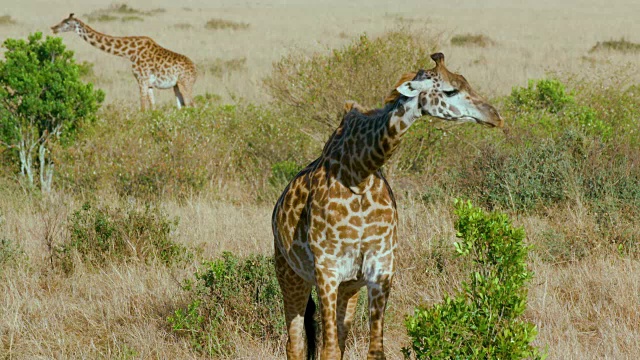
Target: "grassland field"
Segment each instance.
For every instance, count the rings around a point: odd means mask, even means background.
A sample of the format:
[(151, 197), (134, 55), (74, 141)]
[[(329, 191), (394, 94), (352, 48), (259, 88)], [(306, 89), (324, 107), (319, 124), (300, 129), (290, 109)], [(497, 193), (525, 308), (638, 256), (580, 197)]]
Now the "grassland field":
[[(437, 303), (445, 293), (455, 291), (467, 275), (451, 249), (455, 239), (451, 199), (463, 195), (508, 212), (534, 246), (529, 263), (536, 276), (530, 284), (526, 318), (539, 328), (535, 344), (548, 352), (548, 359), (640, 359), (640, 165), (640, 90), (639, 51), (593, 48), (606, 41), (623, 39), (631, 44), (640, 44), (640, 2), (631, 0), (511, 1), (507, 0), (467, 1), (284, 1), (126, 1), (127, 12), (115, 11), (121, 5), (103, 1), (58, 1), (25, 0), (3, 4), (0, 14), (0, 40), (25, 37), (36, 30), (50, 35), (49, 28), (73, 12), (96, 30), (115, 36), (147, 35), (163, 46), (192, 58), (200, 72), (193, 94), (215, 99), (185, 116), (173, 110), (173, 91), (156, 91), (159, 110), (151, 114), (138, 114), (138, 91), (127, 60), (98, 51), (70, 32), (60, 35), (79, 63), (93, 63), (92, 73), (85, 78), (107, 93), (98, 121), (70, 149), (59, 149), (60, 165), (52, 194), (44, 196), (25, 188), (12, 163), (0, 164), (0, 241), (0, 314), (0, 359), (284, 359), (285, 334), (277, 331), (266, 339), (249, 335), (239, 323), (229, 324), (223, 351), (211, 353), (195, 347), (190, 337), (175, 331), (166, 320), (191, 300), (183, 285), (203, 263), (228, 251), (239, 257), (272, 254), (271, 215), (273, 202), (286, 182), (274, 178), (274, 163), (301, 165), (312, 160), (325, 135), (301, 118), (279, 120), (279, 105), (262, 81), (279, 75), (273, 65), (290, 55), (299, 60), (327, 55), (352, 43), (365, 33), (371, 40), (398, 31), (429, 42), (425, 47), (443, 51), (449, 68), (464, 75), (478, 92), (495, 101), (507, 120), (506, 132), (425, 125), (438, 128), (436, 132), (423, 128), (408, 140), (422, 152), (432, 140), (439, 155), (410, 158), (414, 148), (407, 148), (387, 170), (398, 199), (400, 218), (399, 263), (386, 321), (385, 344), (388, 359), (402, 359), (400, 349), (408, 343), (403, 321), (416, 305)], [(74, 236), (73, 220), (85, 203), (110, 211), (145, 208), (153, 191), (152, 203), (169, 219), (178, 219), (167, 235), (194, 255), (176, 267), (140, 257), (95, 266), (76, 252), (69, 256), (74, 271), (61, 271), (56, 263), (62, 244)], [(544, 109), (517, 108), (508, 99), (514, 87), (526, 87), (529, 79), (560, 78), (574, 91), (577, 106), (555, 115)], [(526, 190), (518, 201), (509, 194), (484, 192), (492, 170), (514, 183), (538, 180), (533, 174), (545, 174), (528, 204)], [(613, 135), (574, 131), (571, 115), (589, 106)], [(357, 318), (345, 359), (366, 359), (367, 334), (365, 318)], [(534, 156), (554, 158), (571, 169), (544, 168)], [(399, 74), (365, 73), (380, 83), (393, 83)], [(585, 185), (595, 178), (608, 189), (601, 194)], [(386, 94), (382, 90), (362, 101), (371, 107)], [(120, 173), (149, 176), (129, 180)], [(554, 191), (546, 199), (536, 191)], [(364, 81), (356, 77), (343, 83)], [(386, 37), (390, 49), (394, 39)]]

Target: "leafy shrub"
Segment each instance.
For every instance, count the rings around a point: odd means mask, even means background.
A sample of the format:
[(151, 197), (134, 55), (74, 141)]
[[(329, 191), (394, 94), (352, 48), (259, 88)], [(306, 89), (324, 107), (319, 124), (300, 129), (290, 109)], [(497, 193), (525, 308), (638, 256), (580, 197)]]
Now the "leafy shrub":
[(111, 108), (103, 114), (93, 129), (84, 133), (79, 143), (62, 151), (59, 172), (63, 182), (70, 190), (83, 191), (104, 187), (113, 187), (119, 194), (145, 199), (168, 197), (182, 198), (206, 189), (214, 192), (218, 186), (224, 189), (230, 184), (242, 184), (243, 196), (255, 200), (259, 195), (264, 196), (267, 189), (271, 200), (271, 187), (268, 181), (272, 164), (287, 160), (304, 165), (319, 149), (319, 145), (310, 141), (290, 119), (279, 117), (266, 107), (253, 105), (239, 106), (213, 104), (193, 109), (174, 110), (166, 109), (143, 114), (134, 109), (127, 111)]
[(216, 354), (229, 354), (233, 352), (232, 334), (237, 332), (263, 342), (278, 339), (284, 332), (284, 322), (282, 316), (282, 298), (275, 274), (273, 259), (256, 254), (243, 259), (225, 251), (220, 258), (204, 264), (195, 274), (195, 280), (187, 280), (182, 288), (189, 293), (192, 300), (185, 308), (176, 310), (168, 319), (169, 324), (175, 332), (189, 338), (193, 348), (210, 356)]
[(106, 207), (94, 207), (87, 203), (70, 216), (68, 228), (70, 235), (68, 239), (57, 248), (57, 262), (66, 273), (74, 269), (74, 260), (76, 256), (85, 263), (100, 267), (111, 262), (119, 262), (134, 259), (148, 262), (156, 259), (167, 266), (188, 260), (193, 256), (185, 247), (176, 243), (171, 238), (172, 232), (177, 224), (177, 219), (173, 220), (168, 219), (157, 207), (146, 206), (143, 210), (133, 209), (124, 210), (119, 208), (113, 209)]
[(475, 268), (468, 281), (463, 283), (463, 290), (453, 296), (445, 295), (443, 302), (432, 307), (419, 307), (405, 322), (412, 345), (402, 350), (407, 358), (411, 355), (418, 359), (520, 359), (528, 358), (539, 359), (543, 357), (531, 344), (537, 334), (536, 326), (520, 319), (527, 306), (527, 283), (533, 276), (527, 268), (526, 261), (529, 248), (523, 242), (525, 235), (521, 228), (513, 228), (509, 219), (505, 214), (495, 213), (488, 214), (466, 202), (456, 201), (456, 212), (458, 219), (455, 224), (459, 241), (455, 245), (458, 256), (469, 256)]
[(568, 105), (573, 103), (574, 99), (572, 94), (567, 92), (563, 83), (556, 79), (542, 79), (537, 81), (529, 80), (527, 88), (514, 88), (509, 98), (509, 102), (517, 107), (525, 109), (545, 109), (552, 113), (556, 113), (562, 110)]
[(16, 150), (22, 174), (30, 185), (34, 184), (33, 170), (36, 154), (39, 165), (40, 184), (42, 191), (50, 190), (53, 173), (53, 165), (50, 153), (51, 143), (60, 140), (67, 143), (74, 139), (76, 133), (83, 123), (93, 121), (105, 94), (101, 91), (94, 91), (93, 85), (80, 82), (78, 66), (73, 59), (73, 53), (65, 49), (60, 38), (47, 37), (43, 42), (41, 33), (37, 32), (28, 36), (28, 41), (12, 39), (6, 39), (2, 45), (6, 48), (5, 61), (0, 61), (0, 137), (0, 143)]
[(279, 114), (295, 119), (322, 142), (337, 126), (342, 118), (336, 119), (335, 114), (341, 113), (345, 100), (353, 99), (366, 106), (381, 105), (382, 101), (402, 74), (422, 68), (432, 68), (432, 62), (429, 56), (434, 50), (437, 44), (435, 40), (421, 38), (404, 30), (387, 33), (378, 38), (372, 39), (365, 35), (343, 48), (334, 50), (329, 54), (316, 54), (310, 57), (302, 54), (294, 54), (286, 57), (274, 65), (273, 73), (265, 81), (268, 91), (275, 101), (272, 105)]
[(528, 211), (533, 210), (540, 206), (547, 206), (567, 199), (569, 188), (569, 177), (571, 169), (571, 157), (565, 150), (567, 145), (550, 139), (545, 139), (538, 143), (528, 144), (525, 152), (521, 146), (510, 151), (490, 145), (482, 148), (482, 152), (475, 157), (469, 168), (464, 168), (459, 176), (459, 182), (460, 190), (474, 196), (479, 202), (488, 207), (509, 208), (516, 211)]
[(8, 266), (14, 265), (20, 262), (26, 256), (20, 245), (14, 241), (2, 238), (0, 238), (0, 271), (4, 268)]
[(280, 162), (274, 163), (271, 168), (271, 176), (268, 181), (275, 187), (279, 188), (286, 184), (294, 178), (301, 169), (301, 166), (292, 161), (285, 160)]

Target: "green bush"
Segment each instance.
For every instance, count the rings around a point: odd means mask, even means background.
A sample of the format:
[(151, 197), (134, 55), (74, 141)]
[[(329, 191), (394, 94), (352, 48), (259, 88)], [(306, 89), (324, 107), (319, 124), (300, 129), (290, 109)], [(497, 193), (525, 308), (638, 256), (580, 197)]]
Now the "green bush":
[(279, 114), (295, 119), (309, 131), (323, 141), (340, 123), (341, 118), (336, 119), (335, 114), (341, 113), (345, 101), (351, 99), (369, 107), (381, 105), (382, 101), (402, 74), (432, 67), (432, 62), (429, 56), (435, 49), (437, 42), (432, 39), (424, 39), (405, 30), (388, 32), (379, 38), (371, 39), (365, 34), (344, 48), (334, 50), (329, 54), (316, 54), (310, 57), (302, 54), (290, 55), (275, 64), (272, 74), (265, 81), (268, 91), (275, 101), (272, 105)]
[(295, 177), (302, 168), (296, 163), (292, 161), (284, 160), (286, 161), (277, 162), (272, 165), (271, 170), (271, 177), (268, 179), (272, 186), (276, 187), (279, 189), (283, 187)]
[(104, 98), (104, 93), (100, 90), (94, 91), (92, 84), (85, 84), (80, 80), (79, 67), (73, 60), (73, 52), (66, 50), (60, 38), (47, 37), (43, 42), (41, 33), (37, 32), (28, 36), (28, 41), (12, 39), (6, 39), (2, 45), (6, 48), (5, 61), (0, 61), (0, 144), (15, 150), (22, 174), (27, 180), (29, 185), (34, 185), (33, 169), (36, 163), (39, 165), (39, 181), (42, 191), (50, 190), (53, 173), (53, 164), (50, 153), (51, 143), (60, 140), (64, 143), (69, 143), (83, 123), (94, 121), (95, 114)]
[(92, 191), (99, 188), (113, 188), (121, 195), (150, 200), (161, 198), (184, 198), (205, 190), (211, 194), (218, 186), (226, 191), (229, 184), (242, 185), (244, 197), (253, 201), (266, 194), (273, 195), (269, 181), (272, 165), (286, 160), (304, 165), (320, 146), (310, 141), (307, 136), (299, 131), (297, 125), (288, 119), (277, 116), (265, 106), (207, 105), (199, 108), (182, 110), (162, 109), (149, 113), (141, 113), (135, 109), (126, 110), (110, 107), (103, 113), (91, 131), (84, 131), (77, 143), (59, 152), (61, 165), (58, 171), (62, 184), (72, 191)]
[(505, 149), (490, 145), (481, 148), (481, 153), (474, 157), (469, 168), (464, 168), (459, 176), (459, 184), (460, 190), (471, 196), (482, 204), (491, 208), (506, 208), (516, 211), (531, 211), (540, 206), (548, 206), (568, 199), (572, 161), (571, 154), (567, 151), (568, 143), (546, 138), (537, 143), (529, 144), (526, 149), (519, 146), (514, 149)]
[(57, 247), (57, 262), (66, 273), (74, 269), (74, 258), (78, 258), (86, 264), (99, 267), (111, 262), (119, 262), (131, 260), (140, 260), (146, 262), (157, 260), (168, 266), (191, 259), (192, 255), (185, 247), (176, 243), (172, 238), (172, 233), (177, 225), (177, 219), (173, 220), (168, 219), (158, 208), (147, 205), (143, 210), (97, 207), (85, 203), (82, 208), (76, 211), (70, 216), (68, 225), (69, 237), (65, 242)]
[(567, 92), (563, 83), (556, 79), (542, 79), (537, 81), (529, 80), (527, 88), (514, 88), (509, 98), (510, 102), (517, 107), (535, 109), (545, 109), (552, 113), (556, 113), (562, 110), (568, 105), (574, 103), (574, 98), (572, 94)]
[(412, 344), (403, 350), (407, 359), (412, 355), (417, 359), (540, 359), (544, 357), (531, 343), (537, 335), (536, 326), (521, 319), (527, 305), (527, 291), (526, 284), (533, 277), (526, 264), (529, 247), (523, 244), (525, 234), (521, 228), (513, 228), (509, 219), (505, 214), (495, 213), (487, 214), (469, 202), (456, 201), (456, 213), (459, 219), (454, 223), (459, 241), (454, 245), (459, 256), (470, 257), (475, 269), (463, 286), (463, 290), (453, 296), (445, 295), (443, 302), (432, 307), (418, 307), (413, 315), (408, 317), (405, 324)]
[(191, 300), (184, 308), (176, 310), (168, 319), (168, 323), (176, 333), (188, 337), (194, 349), (211, 356), (215, 354), (233, 354), (232, 334), (239, 333), (262, 342), (278, 340), (285, 330), (283, 317), (282, 298), (276, 276), (272, 257), (255, 255), (245, 258), (239, 258), (226, 251), (219, 259), (203, 264), (202, 268), (195, 273), (195, 280), (187, 280), (182, 288), (189, 293)]
[(14, 265), (25, 259), (26, 256), (20, 245), (14, 241), (2, 238), (0, 238), (0, 272), (6, 267)]

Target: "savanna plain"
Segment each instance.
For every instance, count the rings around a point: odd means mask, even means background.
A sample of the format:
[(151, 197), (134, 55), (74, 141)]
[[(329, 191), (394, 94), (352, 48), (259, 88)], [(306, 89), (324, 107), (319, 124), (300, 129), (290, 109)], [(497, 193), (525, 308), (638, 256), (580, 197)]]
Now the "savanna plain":
[[(316, 158), (338, 122), (345, 100), (354, 100), (367, 107), (378, 107), (402, 73), (433, 67), (429, 53), (443, 51), (448, 68), (465, 76), (473, 88), (494, 103), (505, 119), (504, 129), (449, 124), (424, 117), (412, 128), (385, 171), (398, 201), (400, 226), (397, 271), (385, 321), (386, 358), (402, 359), (401, 348), (408, 345), (404, 320), (416, 306), (437, 304), (446, 293), (454, 293), (468, 276), (468, 265), (455, 256), (454, 198), (468, 199), (485, 209), (506, 212), (526, 233), (532, 272), (525, 318), (539, 329), (535, 344), (553, 359), (640, 359), (640, 21), (640, 1), (563, 1), (307, 1), (129, 1), (125, 3), (24, 0), (3, 4), (0, 14), (0, 39), (21, 38), (37, 31), (53, 36), (49, 28), (72, 13), (100, 32), (116, 36), (147, 35), (165, 47), (190, 57), (198, 67), (195, 108), (176, 110), (172, 91), (156, 91), (156, 110), (139, 112), (138, 90), (127, 61), (94, 48), (71, 32), (59, 35), (82, 69), (81, 76), (107, 95), (94, 121), (82, 123), (72, 140), (52, 142), (51, 152), (55, 168), (52, 190), (44, 194), (24, 180), (14, 149), (0, 145), (0, 359), (96, 358), (121, 359), (156, 358), (284, 359), (285, 335), (281, 298), (270, 259), (273, 251), (271, 212), (278, 195), (297, 171)], [(366, 358), (367, 316), (361, 303), (344, 358)]]

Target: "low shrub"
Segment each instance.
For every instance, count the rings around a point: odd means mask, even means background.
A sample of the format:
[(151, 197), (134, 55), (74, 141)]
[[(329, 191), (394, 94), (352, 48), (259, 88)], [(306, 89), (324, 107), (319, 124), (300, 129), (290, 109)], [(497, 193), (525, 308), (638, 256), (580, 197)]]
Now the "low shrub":
[(0, 26), (7, 25), (14, 25), (18, 22), (9, 15), (3, 15), (1, 16), (0, 17)]
[(529, 80), (527, 88), (515, 87), (507, 101), (517, 108), (524, 110), (533, 109), (544, 109), (552, 113), (557, 113), (562, 110), (568, 105), (574, 103), (574, 96), (569, 92), (567, 92), (563, 83), (556, 79), (543, 79), (539, 80)]
[[(319, 144), (308, 141), (308, 136), (300, 132), (292, 119), (278, 117), (266, 107), (252, 105), (242, 106), (206, 104), (198, 108), (178, 111), (168, 109), (145, 113), (111, 108), (104, 112), (94, 128), (86, 130), (78, 144), (64, 149), (57, 149), (57, 160), (61, 182), (71, 191), (92, 191), (99, 188), (113, 188), (121, 195), (134, 197), (146, 200), (160, 198), (183, 198), (205, 190), (212, 191), (213, 186), (224, 189), (230, 184), (242, 184), (242, 188), (249, 188), (241, 195), (253, 200), (265, 196), (265, 190), (271, 191), (269, 181), (272, 164), (283, 161), (290, 161), (300, 164), (306, 164), (310, 158), (319, 152)], [(210, 101), (216, 101), (215, 96), (211, 96)], [(268, 201), (273, 199), (269, 191)]]
[(6, 267), (12, 266), (17, 264), (24, 260), (26, 256), (21, 246), (16, 242), (8, 239), (0, 238), (0, 272)]
[(240, 258), (226, 251), (218, 259), (205, 263), (195, 274), (195, 279), (184, 282), (183, 289), (188, 292), (190, 302), (183, 308), (177, 309), (167, 320), (173, 331), (188, 338), (194, 349), (209, 356), (233, 353), (235, 335), (246, 341), (246, 336), (260, 342), (277, 341), (284, 333), (283, 304), (272, 258), (259, 255), (255, 255), (245, 258)]
[(463, 282), (462, 291), (452, 296), (446, 295), (442, 302), (431, 307), (418, 307), (413, 314), (406, 319), (406, 326), (411, 342), (410, 346), (402, 350), (407, 358), (412, 356), (418, 359), (540, 359), (544, 357), (539, 350), (531, 345), (537, 334), (535, 325), (520, 319), (527, 306), (527, 283), (533, 277), (526, 264), (529, 248), (523, 242), (525, 235), (521, 228), (514, 228), (506, 214), (494, 213), (488, 214), (466, 202), (456, 201), (457, 220), (454, 224), (460, 241), (454, 244), (459, 257), (470, 257), (474, 269), (467, 282)]
[(616, 51), (626, 53), (635, 53), (640, 52), (640, 44), (629, 41), (623, 38), (617, 40), (610, 40), (601, 42), (597, 42), (590, 50), (590, 52), (594, 52), (606, 50), (612, 51)]
[(249, 28), (250, 24), (242, 22), (237, 22), (223, 19), (213, 18), (208, 21), (205, 25), (205, 29), (216, 30), (224, 29), (239, 30), (243, 30)]
[(279, 114), (294, 119), (316, 138), (322, 141), (337, 127), (341, 119), (334, 116), (342, 111), (345, 100), (351, 99), (369, 107), (381, 105), (382, 101), (402, 74), (423, 68), (427, 69), (433, 67), (432, 62), (429, 56), (435, 49), (438, 42), (434, 39), (425, 39), (405, 30), (400, 30), (387, 33), (380, 37), (372, 39), (368, 36), (364, 35), (343, 48), (334, 50), (329, 54), (315, 54), (310, 57), (305, 54), (294, 54), (286, 57), (274, 65), (271, 75), (265, 80), (265, 84), (274, 101), (272, 105)]
[(280, 162), (274, 163), (271, 168), (271, 175), (269, 179), (270, 184), (276, 188), (280, 189), (287, 185), (298, 173), (302, 168), (301, 166), (294, 162), (285, 160)]
[(495, 41), (485, 35), (481, 34), (459, 34), (461, 35), (456, 35), (452, 37), (450, 41), (452, 45), (457, 46), (472, 46), (487, 47), (495, 45)]
[(168, 266), (186, 261), (192, 258), (190, 250), (172, 240), (172, 233), (177, 225), (177, 219), (171, 220), (158, 208), (147, 205), (142, 210), (133, 208), (127, 209), (103, 207), (95, 207), (86, 202), (81, 209), (75, 211), (68, 220), (68, 227), (69, 237), (61, 244), (56, 247), (56, 263), (66, 272), (73, 271), (76, 258), (88, 265), (99, 267), (112, 262), (135, 261), (141, 261), (145, 262), (158, 261)]
[(466, 164), (459, 175), (458, 187), (467, 195), (474, 197), (479, 203), (490, 208), (510, 209), (514, 211), (529, 211), (534, 210), (540, 206), (546, 206), (563, 201), (568, 198), (572, 160), (570, 156), (565, 150), (565, 144), (547, 138), (538, 143), (530, 144), (525, 152), (520, 146), (514, 149), (501, 149), (493, 145), (486, 145), (481, 148), (481, 152), (475, 156), (470, 164)]

